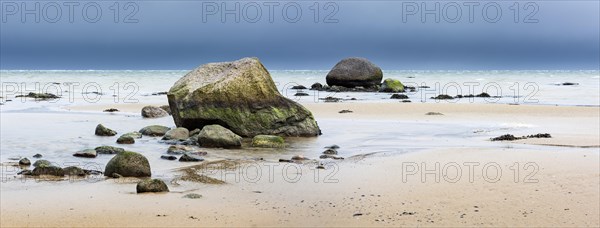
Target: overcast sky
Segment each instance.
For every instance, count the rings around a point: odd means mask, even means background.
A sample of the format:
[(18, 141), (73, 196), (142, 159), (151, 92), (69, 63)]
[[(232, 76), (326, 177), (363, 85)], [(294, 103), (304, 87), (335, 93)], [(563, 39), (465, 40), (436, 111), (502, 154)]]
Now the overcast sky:
[[(520, 0), (517, 8), (514, 1), (497, 1), (498, 5), (484, 5), (489, 2), (457, 2), (439, 1), (439, 11), (435, 11), (437, 1), (333, 1), (329, 4), (320, 0), (317, 8), (314, 1), (279, 2), (273, 1), (138, 1), (128, 5), (121, 1), (118, 7), (114, 6), (115, 1), (82, 2), (77, 6), (69, 6), (66, 2), (44, 1), (7, 2), (2, 0), (0, 32), (0, 69), (190, 69), (207, 62), (228, 61), (247, 56), (258, 56), (269, 69), (329, 69), (342, 58), (353, 56), (365, 57), (386, 69), (600, 69), (600, 1), (539, 1), (529, 5)], [(235, 3), (239, 3), (238, 23), (234, 14), (221, 15), (224, 6), (235, 12)], [(433, 11), (422, 20), (423, 7)], [(98, 5), (102, 11), (102, 16), (95, 15)], [(35, 2), (40, 3), (39, 11), (35, 11)], [(315, 24), (315, 11), (318, 7), (319, 13)], [(301, 15), (296, 13), (298, 5), (302, 11)], [(72, 10), (73, 22), (68, 21)], [(440, 18), (439, 22), (434, 21), (437, 14)], [(116, 8), (120, 11), (115, 19)], [(57, 16), (57, 7), (62, 13)], [(40, 20), (38, 24), (35, 20), (37, 15)], [(497, 14), (497, 7), (503, 12)]]

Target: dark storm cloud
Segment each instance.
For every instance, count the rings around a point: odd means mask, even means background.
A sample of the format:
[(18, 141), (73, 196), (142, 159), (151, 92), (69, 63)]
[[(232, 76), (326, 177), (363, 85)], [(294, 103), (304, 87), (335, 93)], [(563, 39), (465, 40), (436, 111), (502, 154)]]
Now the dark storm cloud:
[[(489, 2), (405, 1), (339, 1), (331, 3), (311, 1), (286, 2), (216, 1), (138, 1), (131, 5), (119, 1), (119, 14), (115, 21), (115, 2), (101, 1), (96, 5), (85, 5), (91, 2), (82, 2), (73, 8), (72, 23), (64, 2), (40, 1), (40, 14), (25, 14), (25, 23), (20, 12), (24, 6), (34, 10), (36, 1), (2, 1), (2, 9), (0, 65), (2, 69), (189, 69), (206, 62), (234, 60), (245, 56), (258, 56), (270, 69), (330, 69), (339, 59), (350, 56), (361, 56), (369, 58), (386, 69), (598, 69), (600, 60), (599, 13), (599, 1), (558, 1), (536, 2), (532, 5), (505, 1), (489, 4)], [(235, 3), (239, 3), (237, 23), (234, 13), (222, 15), (223, 7), (236, 10)], [(99, 5), (103, 15), (96, 17), (95, 10)], [(59, 6), (63, 13), (58, 17), (53, 12)], [(87, 9), (87, 17), (82, 16), (83, 7)], [(34, 16), (40, 16), (40, 22), (36, 24)], [(133, 17), (126, 17), (137, 10)], [(420, 12), (432, 12), (423, 16)], [(298, 5), (302, 12), (297, 14)]]

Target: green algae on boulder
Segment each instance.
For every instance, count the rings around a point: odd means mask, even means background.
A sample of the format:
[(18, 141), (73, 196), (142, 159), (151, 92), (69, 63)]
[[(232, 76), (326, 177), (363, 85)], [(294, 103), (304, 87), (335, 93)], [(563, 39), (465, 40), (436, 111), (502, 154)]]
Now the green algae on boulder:
[(320, 134), (319, 128), (311, 112), (295, 102), (282, 96), (278, 91), (269, 73), (257, 58), (245, 58), (233, 62), (209, 63), (193, 70), (177, 81), (168, 93), (169, 104), (175, 122), (178, 127), (184, 127), (188, 129), (201, 129), (207, 125), (218, 124), (243, 137), (250, 137), (262, 134), (290, 136), (316, 136)]
[(252, 147), (273, 148), (281, 148), (285, 147), (285, 142), (283, 138), (279, 136), (267, 135), (258, 135), (252, 138)]
[(398, 80), (387, 78), (389, 79), (385, 79), (381, 86), (380, 91), (381, 92), (404, 92), (404, 85)]
[(124, 177), (151, 177), (151, 172), (150, 165), (146, 157), (140, 154), (135, 152), (125, 151), (114, 156), (106, 165), (104, 175), (110, 177), (112, 177), (115, 173), (120, 175)]

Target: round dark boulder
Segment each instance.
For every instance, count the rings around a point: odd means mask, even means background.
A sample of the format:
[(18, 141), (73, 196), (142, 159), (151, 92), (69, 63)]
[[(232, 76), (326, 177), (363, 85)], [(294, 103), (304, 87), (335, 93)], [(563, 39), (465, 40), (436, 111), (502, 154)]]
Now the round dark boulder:
[(351, 57), (344, 59), (337, 63), (327, 75), (326, 79), (328, 86), (341, 86), (349, 88), (353, 88), (359, 86), (366, 87), (372, 87), (380, 85), (383, 77), (383, 72), (379, 67), (364, 58)]
[(321, 90), (323, 89), (323, 85), (320, 83), (315, 83), (311, 85), (311, 90)]
[(51, 166), (52, 165), (50, 161), (46, 160), (39, 160), (33, 163), (34, 168), (35, 167)]
[(168, 186), (164, 183), (164, 181), (157, 179), (147, 179), (138, 183), (136, 187), (136, 191), (137, 193), (156, 192), (169, 192)]
[(140, 154), (135, 152), (125, 151), (114, 156), (106, 165), (104, 175), (107, 176), (112, 177), (115, 173), (125, 177), (151, 177), (151, 172), (150, 165), (146, 157)]
[(135, 143), (135, 139), (131, 136), (127, 135), (123, 135), (119, 137), (116, 142), (119, 144), (133, 144)]
[(27, 158), (21, 158), (23, 159), (19, 160), (19, 165), (26, 166), (32, 165), (31, 164), (31, 163), (29, 159)]

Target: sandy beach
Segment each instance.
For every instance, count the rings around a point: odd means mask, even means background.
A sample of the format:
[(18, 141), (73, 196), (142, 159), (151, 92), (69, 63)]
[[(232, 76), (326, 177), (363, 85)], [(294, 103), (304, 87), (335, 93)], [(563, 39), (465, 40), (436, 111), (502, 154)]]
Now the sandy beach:
[[(477, 138), (478, 143), (502, 144), (495, 148), (480, 148), (471, 145), (426, 149), (418, 152), (393, 155), (368, 153), (325, 164), (325, 170), (315, 169), (315, 163), (293, 164), (268, 160), (244, 163), (231, 170), (211, 170), (211, 177), (225, 181), (227, 184), (206, 184), (177, 180), (180, 169), (170, 170), (176, 177), (165, 179), (172, 192), (153, 194), (135, 194), (136, 179), (107, 179), (83, 180), (41, 181), (14, 179), (2, 184), (1, 219), (3, 227), (20, 226), (243, 226), (492, 226), (576, 226), (599, 227), (600, 201), (599, 127), (600, 108), (594, 107), (537, 106), (489, 104), (382, 104), (345, 102), (305, 104), (319, 122), (343, 120), (350, 124), (375, 118), (391, 122), (438, 123), (464, 121), (495, 123), (513, 122), (538, 126), (535, 131), (551, 133), (553, 138), (519, 140), (511, 142), (491, 142)], [(98, 111), (109, 107), (100, 105), (70, 106), (69, 111)], [(142, 104), (130, 105), (110, 105), (124, 112), (137, 112)], [(202, 194), (200, 199), (182, 198), (187, 193)], [(428, 112), (440, 112), (444, 115), (424, 115)], [(343, 109), (350, 109), (353, 113), (337, 113)], [(556, 146), (540, 146), (547, 143)], [(437, 144), (432, 138), (430, 144)]]

